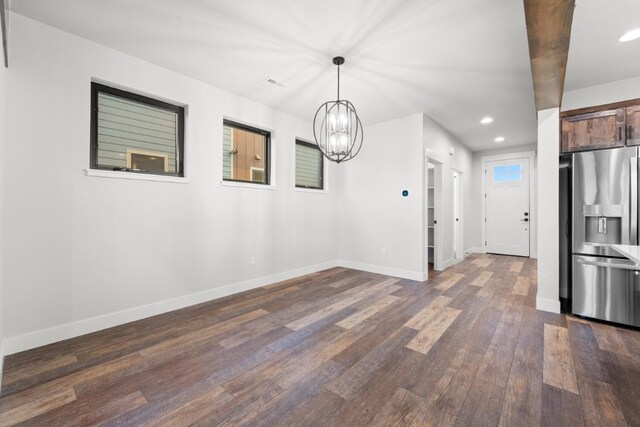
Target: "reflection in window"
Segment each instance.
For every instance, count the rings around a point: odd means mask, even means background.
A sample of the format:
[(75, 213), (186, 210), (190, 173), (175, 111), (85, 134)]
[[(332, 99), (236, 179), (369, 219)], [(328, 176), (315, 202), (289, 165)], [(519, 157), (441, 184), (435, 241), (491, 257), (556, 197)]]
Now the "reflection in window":
[(513, 165), (508, 165), (494, 166), (493, 171), (493, 182), (498, 183), (519, 182), (521, 179), (521, 164), (515, 164)]

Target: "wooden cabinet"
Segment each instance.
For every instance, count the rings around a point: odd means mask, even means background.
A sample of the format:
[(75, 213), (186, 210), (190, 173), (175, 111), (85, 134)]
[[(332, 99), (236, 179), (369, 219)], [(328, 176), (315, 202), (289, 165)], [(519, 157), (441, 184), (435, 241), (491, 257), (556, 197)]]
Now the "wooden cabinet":
[(640, 145), (640, 105), (634, 105), (626, 108), (626, 129), (627, 145)]
[[(561, 119), (561, 152), (569, 152), (598, 149), (618, 147), (625, 145), (625, 125), (626, 113), (625, 108), (617, 108), (608, 110), (593, 112), (565, 117)], [(635, 118), (640, 123), (640, 111)]]

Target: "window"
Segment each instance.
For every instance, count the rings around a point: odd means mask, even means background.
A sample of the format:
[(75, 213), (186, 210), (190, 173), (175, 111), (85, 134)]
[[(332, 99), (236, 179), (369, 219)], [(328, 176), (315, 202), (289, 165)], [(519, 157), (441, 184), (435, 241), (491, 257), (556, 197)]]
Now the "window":
[(519, 182), (521, 179), (521, 168), (520, 164), (513, 164), (515, 165), (498, 166), (494, 166), (493, 173), (493, 182), (498, 183)]
[(270, 132), (224, 120), (223, 125), (223, 179), (229, 181), (236, 181), (260, 184), (269, 184), (270, 180), (269, 167), (270, 141)]
[(92, 82), (91, 149), (91, 169), (114, 170), (163, 175), (183, 176), (184, 108), (171, 104)]
[(296, 187), (323, 190), (323, 155), (316, 145), (298, 140), (296, 140), (295, 175), (295, 183)]

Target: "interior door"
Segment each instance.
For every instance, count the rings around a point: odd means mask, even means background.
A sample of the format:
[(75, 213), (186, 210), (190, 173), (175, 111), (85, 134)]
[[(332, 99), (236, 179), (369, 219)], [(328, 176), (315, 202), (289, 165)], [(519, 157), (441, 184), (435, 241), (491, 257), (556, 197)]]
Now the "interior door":
[(460, 174), (454, 170), (453, 173), (453, 249), (454, 259), (462, 259), (462, 252), (460, 242), (460, 197), (461, 193), (460, 188)]
[(485, 206), (486, 232), (485, 251), (491, 253), (521, 256), (529, 256), (530, 225), (529, 186), (529, 175), (530, 171), (529, 158), (512, 159), (486, 162), (485, 178), (486, 202)]

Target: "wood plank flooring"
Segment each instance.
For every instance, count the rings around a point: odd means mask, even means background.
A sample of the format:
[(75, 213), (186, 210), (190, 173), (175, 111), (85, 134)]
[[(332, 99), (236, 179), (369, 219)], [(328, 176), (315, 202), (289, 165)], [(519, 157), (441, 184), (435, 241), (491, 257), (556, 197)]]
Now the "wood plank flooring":
[(7, 357), (0, 400), (0, 425), (145, 425), (350, 426), (489, 425), (512, 426), (545, 425), (640, 425), (640, 331), (535, 311), (536, 261), (506, 256), (472, 255), (443, 273), (433, 272), (425, 284), (339, 267)]

